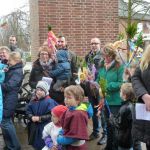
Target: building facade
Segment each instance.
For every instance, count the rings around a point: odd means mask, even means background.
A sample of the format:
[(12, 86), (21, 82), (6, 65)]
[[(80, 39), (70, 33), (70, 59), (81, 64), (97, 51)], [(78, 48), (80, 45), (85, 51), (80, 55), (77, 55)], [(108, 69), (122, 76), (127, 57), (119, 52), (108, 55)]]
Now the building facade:
[(30, 4), (31, 34), (31, 51), (33, 60), (36, 58), (38, 51), (39, 46), (47, 39), (48, 28), (47, 30), (48, 23), (52, 25), (53, 31), (56, 35), (56, 36), (61, 35), (65, 36), (68, 42), (69, 49), (74, 51), (80, 56), (84, 56), (90, 49), (90, 38), (97, 37), (101, 39), (102, 45), (109, 42), (114, 42), (118, 35), (119, 30), (118, 7), (118, 0), (30, 0)]

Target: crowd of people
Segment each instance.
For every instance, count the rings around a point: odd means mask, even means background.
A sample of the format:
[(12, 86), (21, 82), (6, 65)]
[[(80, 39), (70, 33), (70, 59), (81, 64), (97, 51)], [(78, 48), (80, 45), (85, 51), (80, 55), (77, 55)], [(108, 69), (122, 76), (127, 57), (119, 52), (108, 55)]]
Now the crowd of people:
[[(26, 108), (26, 113), (28, 117), (28, 143), (36, 150), (86, 150), (88, 149), (86, 141), (100, 138), (97, 144), (101, 145), (105, 144), (105, 150), (142, 150), (141, 146), (141, 142), (145, 142), (148, 150), (150, 149), (150, 129), (149, 131), (150, 120), (137, 120), (135, 108), (136, 103), (144, 103), (147, 111), (150, 111), (149, 66), (150, 68), (150, 46), (148, 46), (139, 62), (132, 62), (128, 68), (126, 68), (125, 64), (119, 59), (117, 49), (110, 43), (107, 44), (101, 49), (101, 41), (97, 38), (92, 38), (90, 43), (91, 49), (85, 57), (87, 73), (85, 79), (80, 81), (80, 83), (76, 82), (79, 78), (78, 74), (79, 68), (77, 61), (77, 56), (73, 51), (69, 50), (65, 36), (59, 36), (57, 43), (53, 48), (49, 48), (46, 40), (41, 47), (40, 46), (37, 60), (33, 64), (29, 79), (29, 84), (34, 92), (32, 97)], [(0, 117), (2, 133), (5, 144), (4, 150), (21, 150), (21, 146), (17, 136), (13, 121), (14, 114), (18, 99), (18, 95), (23, 79), (23, 70), (22, 51), (17, 46), (17, 40), (15, 36), (10, 36), (9, 40), (10, 46), (0, 46), (1, 71), (0, 74), (1, 79), (0, 80)], [(89, 119), (91, 119), (93, 126), (92, 133), (88, 135), (88, 127)], [(52, 83), (50, 83), (42, 78), (51, 79)], [(95, 70), (93, 73), (93, 66)]]

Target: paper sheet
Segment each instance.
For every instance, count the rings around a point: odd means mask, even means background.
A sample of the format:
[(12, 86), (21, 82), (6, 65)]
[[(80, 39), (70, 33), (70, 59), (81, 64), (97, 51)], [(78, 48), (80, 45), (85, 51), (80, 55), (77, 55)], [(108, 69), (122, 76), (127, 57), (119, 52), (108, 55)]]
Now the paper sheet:
[(50, 89), (52, 81), (53, 81), (53, 79), (49, 77), (42, 77), (42, 80), (47, 82), (49, 86), (49, 90)]
[(136, 119), (139, 120), (146, 120), (150, 121), (150, 111), (147, 111), (146, 109), (146, 105), (145, 104), (141, 104), (137, 103), (136, 106)]

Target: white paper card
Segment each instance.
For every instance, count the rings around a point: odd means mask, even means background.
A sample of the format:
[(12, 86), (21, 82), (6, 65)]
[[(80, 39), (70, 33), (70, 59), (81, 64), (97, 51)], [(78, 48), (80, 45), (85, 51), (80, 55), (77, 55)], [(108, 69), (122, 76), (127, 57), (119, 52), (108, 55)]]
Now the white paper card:
[(141, 104), (137, 103), (136, 106), (136, 119), (139, 120), (146, 120), (150, 121), (150, 111), (147, 111), (146, 109), (146, 105), (145, 104)]
[(49, 77), (42, 77), (42, 80), (47, 82), (49, 86), (50, 89), (51, 86), (51, 82), (52, 84), (53, 79)]

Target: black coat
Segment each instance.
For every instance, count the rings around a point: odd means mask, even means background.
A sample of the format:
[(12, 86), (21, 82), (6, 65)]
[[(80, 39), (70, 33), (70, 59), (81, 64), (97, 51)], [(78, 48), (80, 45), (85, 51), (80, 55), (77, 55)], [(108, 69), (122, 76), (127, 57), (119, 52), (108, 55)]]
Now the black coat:
[(131, 105), (130, 101), (125, 101), (121, 107), (119, 111), (118, 120), (118, 125), (119, 129), (118, 132), (119, 130), (118, 135), (118, 145), (125, 148), (129, 148), (132, 147), (132, 137), (131, 133), (132, 123), (132, 103)]
[(49, 70), (44, 70), (39, 61), (39, 59), (37, 59), (33, 64), (29, 79), (29, 84), (32, 89), (35, 89), (38, 82), (38, 81), (42, 80), (42, 77), (48, 77), (49, 75)]
[(23, 64), (21, 63), (19, 63), (15, 65), (10, 67), (8, 71), (9, 72), (6, 72), (4, 83), (2, 83), (3, 102), (3, 117), (8, 118), (13, 116), (11, 115), (13, 115), (17, 104), (18, 98), (18, 92), (21, 86), (23, 79)]
[[(140, 69), (141, 68), (137, 68), (134, 74), (131, 79), (134, 90), (137, 98), (138, 102), (143, 103), (142, 96), (145, 94), (150, 94), (150, 65), (147, 69), (142, 72)], [(132, 128), (133, 137), (136, 141), (137, 140), (141, 141), (145, 143), (150, 143), (150, 121), (138, 120), (135, 119), (135, 112), (134, 110), (133, 121), (133, 130)]]

